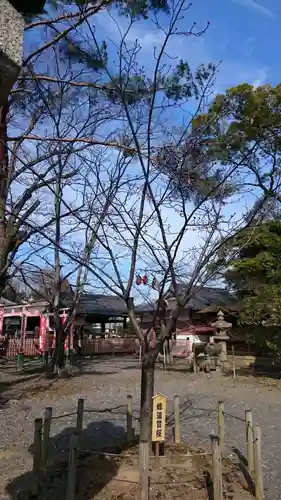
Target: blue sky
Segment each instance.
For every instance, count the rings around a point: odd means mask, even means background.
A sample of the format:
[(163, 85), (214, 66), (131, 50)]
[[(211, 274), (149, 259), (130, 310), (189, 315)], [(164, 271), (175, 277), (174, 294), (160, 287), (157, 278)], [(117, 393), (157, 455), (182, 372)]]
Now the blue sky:
[[(179, 37), (170, 45), (169, 55), (181, 57), (188, 61), (193, 69), (199, 64), (211, 62), (217, 63), (222, 60), (217, 80), (216, 91), (222, 91), (226, 88), (242, 82), (247, 82), (256, 85), (271, 83), (275, 85), (281, 81), (281, 72), (276, 55), (280, 42), (281, 1), (277, 0), (195, 0), (191, 8), (187, 10), (179, 26), (183, 31), (188, 31), (195, 20), (197, 30), (203, 29), (209, 21), (210, 26), (204, 35), (198, 38), (192, 37)], [(127, 38), (133, 42), (137, 37), (142, 47), (142, 51), (139, 60), (145, 64), (152, 56), (154, 46), (160, 45), (162, 40), (161, 35), (150, 20), (146, 21), (138, 21), (132, 28)], [(122, 17), (117, 18), (116, 11), (112, 11), (112, 18), (104, 11), (92, 17), (91, 21), (95, 26), (98, 38), (105, 39), (118, 40), (115, 20), (121, 28), (126, 26), (126, 19)], [(25, 41), (27, 52), (39, 46), (41, 42), (38, 29), (26, 33)], [(159, 17), (164, 25), (169, 19), (164, 16)]]
[[(198, 38), (181, 36), (174, 38), (170, 45), (169, 55), (175, 58), (181, 58), (189, 62), (192, 69), (203, 63), (222, 61), (214, 88), (215, 92), (221, 92), (227, 88), (243, 82), (247, 82), (256, 86), (268, 83), (275, 85), (281, 81), (281, 73), (276, 53), (279, 48), (280, 36), (281, 2), (275, 0), (194, 0), (192, 7), (185, 14), (179, 25), (180, 30), (189, 31), (194, 21), (198, 30), (204, 29), (209, 20), (210, 26), (204, 35)], [(160, 48), (163, 37), (151, 20), (147, 21), (142, 20), (134, 24), (127, 38), (132, 44), (137, 37), (143, 49), (139, 55), (139, 63), (149, 68), (154, 66), (153, 55), (154, 46)], [(116, 17), (116, 10), (109, 14), (104, 11), (92, 17), (92, 22), (96, 27), (98, 38), (109, 40), (109, 51), (112, 70), (114, 65), (114, 44), (118, 39), (116, 21), (123, 31), (127, 22), (124, 17)], [(228, 212), (244, 212), (246, 204), (251, 205), (251, 197), (247, 196), (241, 203), (241, 197), (237, 203), (226, 208)], [(42, 43), (40, 37), (33, 32), (26, 40), (27, 47), (30, 43), (34, 48)], [(193, 244), (197, 236), (189, 233), (186, 239)], [(167, 18), (161, 14), (160, 19), (163, 24), (167, 23)], [(175, 215), (167, 213), (172, 219), (175, 226)], [(171, 119), (180, 119), (182, 115), (178, 114)]]
[[(196, 0), (181, 22), (182, 29), (188, 31), (195, 20), (199, 30), (204, 28), (209, 20), (210, 25), (206, 33), (200, 38), (186, 38), (181, 42), (180, 55), (190, 62), (192, 67), (204, 62), (217, 62), (222, 61), (217, 81), (217, 90), (220, 91), (228, 87), (244, 81), (257, 85), (267, 83), (277, 84), (280, 80), (281, 74), (276, 56), (280, 41), (281, 2), (273, 0)], [(159, 33), (149, 21), (141, 21), (133, 29), (145, 51), (151, 53), (159, 37)], [(102, 32), (111, 35), (114, 29), (113, 22), (108, 21), (106, 14), (99, 14), (98, 23), (102, 28)], [(179, 51), (175, 50), (173, 55), (179, 55)]]
[(195, 1), (193, 11), (197, 18), (203, 17), (211, 22), (208, 32), (204, 37), (205, 47), (211, 58), (222, 60), (221, 77), (222, 85), (232, 85), (238, 82), (246, 80), (250, 83), (280, 83), (280, 69), (276, 60), (276, 52), (280, 43), (280, 30), (281, 2), (274, 0), (219, 0), (205, 1)]

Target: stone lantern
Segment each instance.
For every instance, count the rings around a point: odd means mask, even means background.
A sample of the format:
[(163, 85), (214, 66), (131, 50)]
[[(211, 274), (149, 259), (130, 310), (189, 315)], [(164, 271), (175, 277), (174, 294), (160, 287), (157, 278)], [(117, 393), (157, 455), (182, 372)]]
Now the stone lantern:
[(217, 320), (213, 323), (210, 325), (216, 329), (216, 333), (213, 337), (214, 342), (220, 343), (221, 348), (220, 357), (220, 362), (224, 362), (227, 361), (227, 351), (226, 342), (229, 338), (228, 332), (232, 326), (232, 323), (229, 323), (224, 320), (224, 313), (220, 310), (217, 315)]
[(19, 73), (22, 63), (24, 32), (24, 19), (21, 13), (7, 0), (0, 0), (0, 106), (5, 103)]

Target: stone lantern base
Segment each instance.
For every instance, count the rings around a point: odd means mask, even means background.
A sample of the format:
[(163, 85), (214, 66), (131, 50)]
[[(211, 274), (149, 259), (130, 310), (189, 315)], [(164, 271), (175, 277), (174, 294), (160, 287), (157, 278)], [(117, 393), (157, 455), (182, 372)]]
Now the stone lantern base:
[(22, 15), (12, 6), (8, 0), (0, 0), (0, 105), (2, 105), (6, 100), (15, 82), (20, 70), (22, 63), (23, 44), (24, 32), (24, 21)]
[(227, 361), (227, 343), (226, 345), (227, 339), (228, 341), (230, 337), (225, 335), (226, 336), (219, 335), (217, 335), (213, 337), (213, 339), (216, 343), (220, 343), (221, 347), (220, 358), (220, 362), (222, 362), (222, 363)]

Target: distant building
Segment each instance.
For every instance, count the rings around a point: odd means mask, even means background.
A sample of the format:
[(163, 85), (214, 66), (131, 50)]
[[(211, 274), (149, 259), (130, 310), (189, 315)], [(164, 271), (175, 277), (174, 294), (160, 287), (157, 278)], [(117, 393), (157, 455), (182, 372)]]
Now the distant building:
[[(238, 302), (234, 294), (223, 288), (211, 287), (196, 287), (191, 298), (181, 312), (177, 322), (177, 329), (185, 328), (189, 325), (195, 324), (202, 325), (207, 325), (216, 318), (216, 315), (219, 310), (223, 311), (225, 315), (236, 315), (239, 308)], [(157, 307), (158, 307), (158, 303), (156, 302), (152, 304), (142, 304), (136, 308), (141, 318), (142, 324), (150, 322)], [(176, 300), (170, 290), (165, 294), (166, 306), (167, 311), (173, 311), (176, 307)], [(184, 293), (185, 284), (179, 284), (179, 293)]]

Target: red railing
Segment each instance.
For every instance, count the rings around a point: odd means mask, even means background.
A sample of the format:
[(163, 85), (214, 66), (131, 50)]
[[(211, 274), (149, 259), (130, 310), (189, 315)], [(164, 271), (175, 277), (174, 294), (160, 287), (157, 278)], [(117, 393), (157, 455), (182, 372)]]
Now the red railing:
[[(84, 339), (82, 343), (82, 355), (86, 355), (118, 353), (131, 354), (135, 352), (135, 339), (132, 337), (129, 338), (95, 339)], [(3, 343), (0, 348), (0, 356), (9, 357), (16, 357), (20, 351), (21, 347), (20, 339), (10, 339)], [(25, 339), (23, 345), (23, 354), (26, 356), (35, 356), (41, 354), (39, 349), (38, 340), (30, 339)]]

